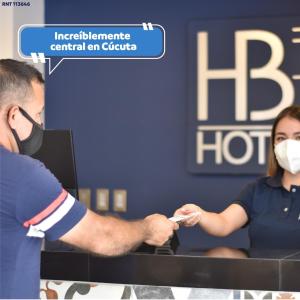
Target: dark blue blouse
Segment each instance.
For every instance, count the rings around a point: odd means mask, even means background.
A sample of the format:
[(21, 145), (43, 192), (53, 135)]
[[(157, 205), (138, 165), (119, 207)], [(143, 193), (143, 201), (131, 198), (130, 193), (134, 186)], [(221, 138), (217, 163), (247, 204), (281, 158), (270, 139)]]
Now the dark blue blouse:
[(247, 214), (248, 218), (250, 245), (253, 248), (274, 248), (281, 249), (285, 248), (294, 249), (300, 249), (300, 186), (292, 185), (289, 192), (281, 184), (282, 174), (273, 177), (263, 177), (245, 187), (237, 198), (233, 203), (241, 205)]

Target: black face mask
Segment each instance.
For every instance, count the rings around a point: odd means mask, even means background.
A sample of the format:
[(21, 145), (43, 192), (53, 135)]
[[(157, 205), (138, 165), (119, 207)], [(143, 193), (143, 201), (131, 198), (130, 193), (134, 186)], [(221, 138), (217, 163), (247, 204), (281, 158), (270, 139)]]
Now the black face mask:
[(33, 120), (26, 111), (19, 107), (19, 109), (23, 116), (33, 124), (32, 130), (30, 135), (25, 140), (21, 141), (17, 133), (14, 129), (11, 129), (17, 143), (19, 149), (19, 153), (22, 154), (28, 155), (30, 156), (36, 153), (40, 148), (42, 144), (43, 138), (43, 130), (42, 126)]

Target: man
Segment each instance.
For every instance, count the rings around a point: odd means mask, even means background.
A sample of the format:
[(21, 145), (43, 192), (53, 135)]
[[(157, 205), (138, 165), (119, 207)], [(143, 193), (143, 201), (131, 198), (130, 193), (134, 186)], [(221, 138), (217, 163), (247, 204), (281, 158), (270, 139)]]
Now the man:
[(162, 245), (172, 234), (174, 230), (178, 229), (178, 225), (161, 215), (151, 215), (142, 220), (129, 222), (111, 217), (102, 217), (85, 208), (82, 204), (65, 191), (55, 177), (46, 169), (42, 163), (27, 156), (37, 151), (41, 144), (43, 134), (41, 114), (44, 108), (44, 82), (40, 72), (28, 64), (4, 58), (0, 63), (0, 261), (0, 298), (39, 298), (40, 252), (42, 239), (55, 240), (59, 239), (64, 242), (101, 255), (119, 255), (127, 252), (141, 243), (145, 242), (151, 245)]

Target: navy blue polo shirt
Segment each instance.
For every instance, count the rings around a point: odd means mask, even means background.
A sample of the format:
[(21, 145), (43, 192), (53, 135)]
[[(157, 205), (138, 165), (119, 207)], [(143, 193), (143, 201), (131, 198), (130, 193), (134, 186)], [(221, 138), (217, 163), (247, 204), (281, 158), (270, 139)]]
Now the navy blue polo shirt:
[(63, 189), (60, 183), (42, 163), (27, 156), (17, 154), (11, 152), (0, 146), (0, 298), (39, 298), (40, 276), (40, 255), (42, 240), (44, 237), (48, 240), (56, 240), (66, 233), (72, 228), (82, 219), (86, 212), (86, 208)]
[(272, 177), (263, 177), (245, 187), (237, 198), (233, 203), (241, 205), (244, 209), (248, 217), (249, 230), (250, 246), (254, 248), (300, 249), (300, 186), (292, 185), (289, 191), (282, 186), (282, 174)]

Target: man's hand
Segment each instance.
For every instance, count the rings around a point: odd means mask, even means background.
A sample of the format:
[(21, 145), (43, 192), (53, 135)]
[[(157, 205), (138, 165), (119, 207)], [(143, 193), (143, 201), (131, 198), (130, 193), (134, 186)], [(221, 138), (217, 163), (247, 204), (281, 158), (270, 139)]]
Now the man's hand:
[(173, 233), (173, 231), (178, 229), (179, 228), (178, 224), (167, 219), (165, 216), (157, 214), (153, 214), (145, 218), (144, 220), (146, 227), (146, 238), (145, 242), (150, 245), (158, 246), (162, 246), (168, 239), (172, 237)]
[(203, 212), (203, 211), (199, 206), (192, 204), (187, 204), (183, 206), (175, 211), (174, 216), (181, 215), (188, 215), (194, 213), (198, 213), (196, 214), (190, 218), (181, 222), (179, 224), (187, 227), (191, 227), (199, 223), (200, 219), (201, 219), (201, 215)]

